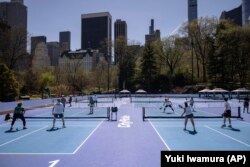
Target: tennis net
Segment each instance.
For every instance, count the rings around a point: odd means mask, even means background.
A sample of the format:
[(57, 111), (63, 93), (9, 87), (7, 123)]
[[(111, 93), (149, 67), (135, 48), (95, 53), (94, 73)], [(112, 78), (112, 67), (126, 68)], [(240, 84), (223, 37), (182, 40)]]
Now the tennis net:
[[(164, 108), (148, 107), (142, 107), (142, 118), (144, 122), (147, 119), (180, 119), (185, 117), (183, 116), (181, 116), (183, 112), (183, 109), (179, 108), (174, 108), (174, 110), (173, 112), (170, 108), (166, 108), (164, 111)], [(209, 108), (203, 109), (195, 108), (193, 111), (194, 118), (222, 118), (223, 110), (224, 112), (223, 108), (219, 107), (215, 108)], [(231, 118), (243, 119), (241, 116), (241, 111), (240, 107), (232, 107), (231, 110)]]
[[(85, 107), (81, 108), (67, 108), (64, 113), (64, 118), (67, 119), (105, 119), (109, 120), (110, 118), (110, 111), (111, 113), (110, 107), (94, 107), (93, 109), (93, 113), (90, 112), (90, 107)], [(29, 114), (29, 116), (25, 116), (26, 119), (52, 119), (54, 118), (51, 111), (47, 111), (40, 114), (36, 115)]]

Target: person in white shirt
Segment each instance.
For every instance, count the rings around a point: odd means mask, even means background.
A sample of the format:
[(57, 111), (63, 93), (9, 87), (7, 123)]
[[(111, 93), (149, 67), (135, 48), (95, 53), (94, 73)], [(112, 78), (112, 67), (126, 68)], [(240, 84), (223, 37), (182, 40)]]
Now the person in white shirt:
[(231, 121), (230, 117), (231, 119), (231, 107), (229, 103), (228, 104), (228, 99), (226, 98), (223, 100), (225, 101), (224, 106), (224, 111), (223, 115), (224, 121), (223, 125), (221, 126), (222, 128), (226, 127), (226, 118), (228, 118), (229, 125), (227, 126), (230, 128), (232, 128)]
[[(165, 109), (168, 107), (170, 107), (174, 113), (174, 110), (172, 106), (172, 102), (168, 99), (170, 98), (165, 98), (165, 100), (163, 104), (164, 108), (164, 113), (165, 111)], [(163, 107), (159, 108), (162, 109), (162, 108)]]
[(185, 107), (184, 108), (183, 107), (184, 111), (181, 116), (183, 116), (185, 113), (184, 131), (185, 130), (186, 132), (186, 128), (188, 120), (189, 119), (190, 119), (192, 124), (194, 133), (196, 133), (195, 125), (193, 117), (193, 113), (192, 112), (193, 110), (191, 106), (188, 106), (188, 102), (186, 102), (184, 103)]
[(64, 113), (64, 106), (61, 102), (61, 99), (57, 99), (57, 102), (54, 106), (52, 110), (52, 115), (54, 116), (53, 120), (53, 124), (52, 129), (55, 128), (55, 124), (56, 118), (60, 118), (62, 119), (63, 127), (64, 128), (65, 128)]

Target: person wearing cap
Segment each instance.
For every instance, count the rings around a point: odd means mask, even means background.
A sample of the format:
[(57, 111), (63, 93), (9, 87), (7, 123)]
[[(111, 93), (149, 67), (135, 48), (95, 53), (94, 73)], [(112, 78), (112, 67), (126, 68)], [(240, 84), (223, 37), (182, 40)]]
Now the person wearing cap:
[(25, 116), (24, 118), (25, 111), (23, 107), (22, 108), (22, 104), (20, 101), (15, 108), (14, 111), (13, 118), (10, 129), (11, 130), (13, 129), (13, 125), (14, 125), (17, 118), (20, 118), (22, 120), (23, 124), (23, 129), (27, 129), (26, 125)]

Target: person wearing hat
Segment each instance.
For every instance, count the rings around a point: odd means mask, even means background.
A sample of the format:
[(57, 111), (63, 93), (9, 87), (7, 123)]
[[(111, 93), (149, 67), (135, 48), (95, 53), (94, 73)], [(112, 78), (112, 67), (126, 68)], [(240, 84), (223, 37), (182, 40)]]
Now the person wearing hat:
[(23, 129), (27, 129), (26, 125), (25, 116), (24, 118), (25, 111), (23, 107), (22, 108), (22, 104), (20, 101), (15, 108), (14, 111), (13, 118), (10, 129), (11, 131), (13, 128), (13, 126), (17, 118), (20, 118), (22, 120), (23, 124)]

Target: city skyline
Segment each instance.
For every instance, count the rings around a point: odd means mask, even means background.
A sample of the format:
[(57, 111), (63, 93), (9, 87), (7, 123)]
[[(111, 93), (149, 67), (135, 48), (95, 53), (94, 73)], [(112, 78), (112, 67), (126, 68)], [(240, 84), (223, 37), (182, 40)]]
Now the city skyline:
[[(128, 0), (119, 2), (116, 0), (106, 0), (105, 2), (96, 0), (88, 0), (84, 1), (78, 0), (69, 1), (63, 0), (52, 0), (54, 1), (46, 0), (40, 1), (28, 0), (24, 0), (24, 5), (27, 6), (28, 12), (28, 31), (31, 36), (46, 36), (48, 41), (59, 41), (59, 32), (64, 31), (71, 31), (71, 50), (81, 49), (81, 15), (83, 14), (103, 12), (109, 12), (112, 16), (112, 40), (114, 40), (114, 23), (116, 19), (121, 19), (127, 22), (128, 30), (128, 41), (142, 44), (143, 45), (145, 41), (145, 36), (148, 32), (148, 28), (151, 19), (155, 19), (155, 25), (161, 32), (161, 37), (163, 38), (168, 36), (173, 32), (188, 19), (188, 0), (144, 0), (138, 1)], [(198, 18), (207, 16), (212, 17), (214, 16), (219, 18), (222, 11), (227, 11), (237, 7), (241, 4), (241, 0), (198, 0)]]

